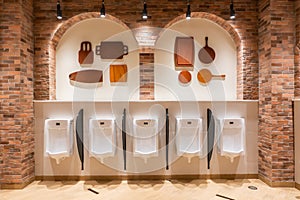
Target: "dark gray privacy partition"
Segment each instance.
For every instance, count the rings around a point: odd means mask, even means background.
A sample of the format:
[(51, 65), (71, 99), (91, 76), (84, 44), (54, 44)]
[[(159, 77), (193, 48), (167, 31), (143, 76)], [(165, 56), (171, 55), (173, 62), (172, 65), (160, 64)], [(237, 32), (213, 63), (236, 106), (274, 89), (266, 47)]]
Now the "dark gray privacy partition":
[(78, 114), (76, 120), (76, 136), (77, 148), (81, 163), (81, 170), (84, 170), (84, 152), (83, 135), (83, 109), (81, 109)]
[(123, 152), (124, 166), (124, 170), (126, 170), (126, 109), (124, 109), (122, 119), (122, 138)]
[(211, 110), (209, 109), (207, 109), (207, 154), (208, 169), (210, 169), (210, 161), (212, 157), (214, 143), (215, 131), (215, 122), (214, 117)]

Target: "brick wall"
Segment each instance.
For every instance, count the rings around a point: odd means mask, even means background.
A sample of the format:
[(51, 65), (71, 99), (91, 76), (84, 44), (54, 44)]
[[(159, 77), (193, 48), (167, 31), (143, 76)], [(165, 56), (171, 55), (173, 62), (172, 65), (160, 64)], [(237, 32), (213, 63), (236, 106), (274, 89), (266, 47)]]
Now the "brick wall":
[[(1, 184), (3, 180), (4, 163), (3, 159), (4, 145), (1, 138), (2, 137), (2, 133), (0, 131), (0, 187), (1, 189)], [(3, 33), (5, 29), (2, 25), (1, 23), (0, 25), (0, 57), (1, 58), (3, 54), (5, 51), (3, 45), (3, 39), (4, 33)], [(3, 11), (4, 13), (3, 8), (4, 4), (2, 0), (0, 2), (0, 22), (3, 21), (3, 16), (4, 18)], [(0, 59), (0, 73), (2, 72), (2, 60)], [(2, 88), (1, 83), (2, 85), (1, 79), (0, 81), (0, 88)], [(0, 126), (2, 126), (2, 119), (0, 122)], [(0, 92), (1, 98), (2, 100), (2, 92)], [(0, 113), (0, 118), (2, 118), (2, 116)], [(1, 105), (0, 108), (1, 110)]]
[[(212, 1), (191, 1), (192, 12), (205, 12), (213, 14), (227, 21), (238, 34), (241, 41), (238, 51), (243, 52), (237, 56), (240, 62), (239, 80), (240, 92), (239, 97), (245, 99), (259, 99), (259, 174), (269, 182), (292, 182), (294, 177), (292, 106), (291, 100), (294, 95), (294, 83), (297, 88), (295, 94), (299, 95), (300, 91), (299, 68), (299, 50), (294, 57), (295, 42), (299, 43), (299, 4), (299, 0), (294, 1), (282, 0), (235, 0), (236, 20), (229, 20), (229, 1), (218, 0)], [(86, 1), (74, 0), (62, 1), (62, 7), (64, 19), (60, 21), (56, 19), (56, 1), (34, 0), (25, 0), (21, 1), (1, 1), (0, 23), (0, 94), (1, 98), (0, 107), (0, 176), (2, 184), (19, 183), (25, 183), (33, 177), (33, 126), (32, 121), (33, 117), (32, 98), (33, 89), (32, 84), (33, 77), (32, 66), (34, 70), (34, 91), (35, 99), (55, 99), (55, 44), (53, 43), (56, 32), (63, 23), (75, 16), (88, 12), (98, 12), (100, 8), (100, 1), (96, 0)], [(172, 20), (186, 12), (185, 0), (152, 0), (148, 2), (148, 12), (150, 16), (148, 21), (141, 21), (142, 1), (138, 0), (123, 1), (115, 0), (106, 1), (106, 12), (122, 21), (130, 28), (136, 28), (147, 26), (163, 28)], [(33, 66), (33, 47), (32, 28), (33, 24), (35, 38), (34, 61)], [(296, 78), (294, 81), (294, 65), (296, 65)], [(34, 22), (32, 18), (32, 7), (34, 7)], [(151, 97), (151, 86), (147, 94)], [(294, 38), (296, 26), (296, 42)], [(296, 23), (293, 19), (298, 19)]]
[(295, 96), (296, 98), (300, 98), (300, 0), (296, 0), (295, 3), (296, 28), (296, 39), (295, 56)]
[(151, 52), (143, 52), (139, 54), (140, 70), (140, 100), (153, 100), (155, 99), (154, 94), (154, 55), (153, 51)]
[(8, 187), (12, 184), (18, 184), (22, 186), (34, 178), (34, 146), (33, 123), (33, 32), (33, 2), (30, 0), (17, 1), (1, 1), (0, 23), (1, 21), (0, 30), (0, 94), (1, 98), (0, 105), (0, 147), (1, 155), (0, 160), (1, 175), (0, 179), (1, 187)]
[[(34, 1), (35, 19), (34, 23), (35, 37), (35, 75), (35, 99), (55, 99), (55, 82), (53, 66), (54, 64), (53, 54), (50, 42), (57, 29), (65, 22), (69, 19), (77, 15), (87, 12), (99, 12), (100, 6), (100, 1), (89, 1), (83, 2), (78, 0), (66, 1), (62, 1), (62, 7), (64, 19), (61, 21), (56, 20), (56, 4), (48, 1)], [(240, 66), (240, 79), (238, 91), (240, 91), (239, 98), (244, 99), (258, 99), (258, 69), (257, 38), (257, 8), (256, 1), (246, 0), (235, 3), (235, 8), (237, 12), (237, 18), (235, 21), (229, 20), (229, 1), (215, 0), (217, 1), (191, 1), (191, 6), (192, 12), (208, 12), (226, 20), (238, 33), (239, 37), (244, 41), (241, 48), (243, 54), (239, 56)], [(137, 28), (147, 26), (163, 28), (171, 21), (175, 18), (185, 13), (186, 9), (186, 2), (181, 0), (175, 0), (171, 2), (167, 0), (154, 0), (147, 2), (148, 8), (149, 20), (145, 21), (141, 20), (142, 2), (138, 0), (124, 1), (111, 0), (106, 2), (106, 12), (111, 15), (119, 19), (123, 22), (130, 28)]]
[(294, 182), (294, 155), (293, 116), (292, 100), (294, 96), (294, 29), (295, 25), (294, 2), (286, 0), (264, 0), (259, 2), (259, 61), (260, 65), (259, 82), (259, 136), (258, 140), (259, 154), (259, 175), (268, 182), (276, 184), (276, 182)]

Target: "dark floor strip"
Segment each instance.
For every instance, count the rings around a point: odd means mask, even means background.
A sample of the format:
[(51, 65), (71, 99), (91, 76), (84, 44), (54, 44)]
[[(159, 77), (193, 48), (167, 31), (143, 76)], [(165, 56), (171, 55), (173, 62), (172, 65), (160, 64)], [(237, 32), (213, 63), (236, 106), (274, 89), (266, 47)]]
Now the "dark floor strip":
[(88, 190), (96, 194), (98, 194), (100, 193), (90, 188)]
[(235, 200), (233, 199), (219, 194), (216, 194), (216, 196), (226, 199), (231, 200)]

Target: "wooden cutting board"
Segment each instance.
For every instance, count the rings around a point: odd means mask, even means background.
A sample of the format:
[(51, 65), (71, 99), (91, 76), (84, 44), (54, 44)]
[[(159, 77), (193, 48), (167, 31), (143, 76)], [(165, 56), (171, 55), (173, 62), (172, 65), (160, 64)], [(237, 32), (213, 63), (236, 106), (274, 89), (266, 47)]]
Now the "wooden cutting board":
[(122, 59), (123, 57), (123, 55), (127, 55), (128, 53), (128, 46), (122, 44), (124, 43), (120, 41), (102, 41), (101, 44), (96, 46), (96, 55), (101, 55), (99, 56), (103, 59)]
[(111, 83), (120, 82), (127, 82), (127, 65), (125, 64), (118, 64), (120, 65), (114, 64), (116, 65), (111, 64), (110, 67), (110, 81)]
[(103, 74), (102, 70), (88, 69), (90, 70), (85, 70), (73, 72), (74, 73), (69, 74), (69, 78), (71, 82), (72, 81), (82, 83), (102, 83), (103, 81)]
[(81, 44), (80, 49), (78, 53), (78, 61), (80, 65), (89, 65), (93, 64), (94, 60), (94, 53), (92, 49), (92, 45), (91, 42), (87, 41), (83, 41)]
[(193, 37), (176, 37), (175, 42), (174, 52), (175, 68), (177, 70), (193, 70), (194, 62), (194, 41)]
[(185, 70), (183, 71), (181, 71), (178, 76), (178, 78), (179, 82), (183, 84), (187, 84), (191, 82), (192, 77), (190, 72)]

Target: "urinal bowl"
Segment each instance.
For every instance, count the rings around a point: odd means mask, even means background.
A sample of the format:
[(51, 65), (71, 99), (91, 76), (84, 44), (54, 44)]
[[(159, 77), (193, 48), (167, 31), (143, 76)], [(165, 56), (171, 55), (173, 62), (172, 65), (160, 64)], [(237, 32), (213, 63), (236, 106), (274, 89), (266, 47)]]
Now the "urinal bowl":
[(158, 155), (158, 120), (156, 119), (134, 119), (134, 131), (133, 150), (133, 154), (135, 157), (139, 157), (143, 159), (146, 164), (147, 160), (152, 157), (157, 157)]
[(103, 163), (105, 158), (109, 157), (113, 157), (115, 155), (116, 143), (116, 131), (115, 120), (116, 119), (113, 118), (109, 119), (90, 119), (89, 124), (89, 128), (90, 138), (89, 136), (90, 146), (89, 144), (90, 157), (94, 157), (102, 163)]
[(202, 119), (200, 118), (193, 118), (186, 119), (180, 118), (176, 118), (176, 151), (178, 156), (182, 156), (187, 158), (189, 164), (191, 161), (192, 157), (199, 157), (200, 159), (201, 151), (201, 141), (202, 123)]
[(240, 156), (244, 155), (244, 150), (239, 151), (241, 152), (235, 152), (225, 151), (221, 151), (221, 156), (223, 156), (229, 159), (230, 159), (231, 162), (233, 162), (235, 158)]
[(51, 157), (49, 158), (55, 159), (57, 164), (61, 164), (59, 163), (66, 158), (71, 156), (73, 147), (73, 120), (71, 119), (46, 119), (45, 122), (44, 135), (45, 143), (45, 152), (46, 156)]
[(218, 148), (221, 156), (224, 156), (230, 159), (231, 162), (233, 162), (235, 158), (244, 155), (245, 141), (244, 142), (245, 134), (245, 130), (244, 119), (242, 118), (229, 118), (231, 119), (227, 119), (219, 120), (221, 128), (223, 124), (223, 128), (219, 129), (219, 135)]
[(55, 159), (56, 161), (56, 163), (57, 165), (61, 163), (61, 160), (62, 162), (65, 158), (70, 157), (70, 154), (67, 152), (56, 153), (46, 152), (50, 158)]

